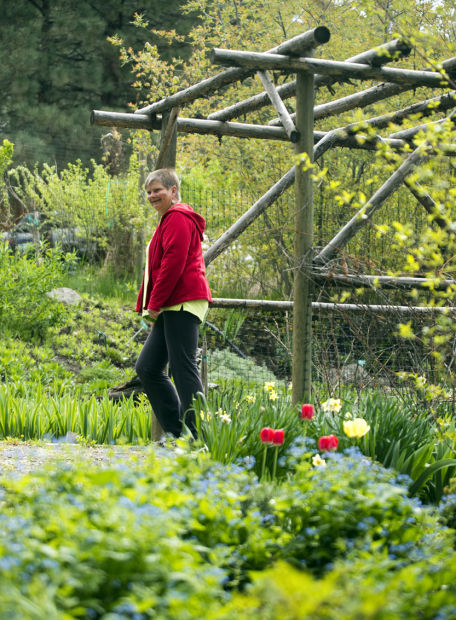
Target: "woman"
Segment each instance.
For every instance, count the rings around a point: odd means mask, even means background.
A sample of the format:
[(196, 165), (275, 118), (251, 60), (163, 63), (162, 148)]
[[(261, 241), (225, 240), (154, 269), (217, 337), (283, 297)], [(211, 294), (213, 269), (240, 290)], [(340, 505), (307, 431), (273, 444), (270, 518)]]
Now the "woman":
[[(137, 300), (136, 311), (150, 316), (155, 322), (136, 363), (136, 370), (156, 416), (165, 433), (170, 433), (177, 437), (181, 434), (184, 422), (195, 438), (197, 434), (192, 400), (198, 392), (202, 392), (202, 385), (197, 366), (196, 357), (200, 323), (204, 318), (212, 298), (206, 276), (201, 244), (206, 221), (188, 205), (180, 203), (179, 180), (174, 169), (159, 169), (149, 174), (145, 182), (147, 199), (160, 216), (160, 222), (147, 248), (145, 274)], [(166, 372), (166, 366), (169, 361), (173, 384)]]

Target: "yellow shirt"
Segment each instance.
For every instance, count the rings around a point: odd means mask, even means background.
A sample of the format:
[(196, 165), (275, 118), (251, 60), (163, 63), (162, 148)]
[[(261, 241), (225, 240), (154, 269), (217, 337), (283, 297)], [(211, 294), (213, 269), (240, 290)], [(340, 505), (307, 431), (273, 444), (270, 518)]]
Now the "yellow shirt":
[(208, 310), (209, 305), (208, 300), (204, 299), (194, 300), (184, 302), (171, 306), (162, 308), (161, 311), (180, 311), (181, 308), (185, 311), (189, 312), (197, 316), (202, 323), (205, 317)]

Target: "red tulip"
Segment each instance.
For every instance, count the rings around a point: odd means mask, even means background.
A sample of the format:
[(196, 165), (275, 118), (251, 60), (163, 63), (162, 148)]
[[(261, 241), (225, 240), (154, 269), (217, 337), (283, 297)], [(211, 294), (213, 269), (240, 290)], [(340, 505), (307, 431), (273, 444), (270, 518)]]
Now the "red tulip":
[(318, 447), (320, 451), (330, 451), (337, 450), (338, 444), (338, 438), (334, 435), (330, 435), (326, 436), (321, 436), (318, 442)]
[(314, 416), (314, 408), (313, 404), (303, 404), (301, 410), (301, 418), (311, 420)]
[(260, 434), (260, 438), (263, 444), (271, 444), (273, 443), (274, 429), (267, 427), (265, 427), (261, 429)]
[(284, 442), (284, 431), (283, 429), (273, 430), (273, 444), (277, 446), (283, 444)]

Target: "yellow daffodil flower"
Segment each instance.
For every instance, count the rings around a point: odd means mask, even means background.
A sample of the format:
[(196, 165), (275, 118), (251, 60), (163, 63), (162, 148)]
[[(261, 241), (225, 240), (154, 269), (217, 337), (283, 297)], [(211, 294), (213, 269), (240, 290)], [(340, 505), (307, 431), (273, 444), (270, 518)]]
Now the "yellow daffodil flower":
[(312, 458), (312, 463), (314, 467), (324, 467), (326, 466), (326, 462), (324, 458), (323, 460), (319, 454), (315, 454)]
[(337, 413), (341, 411), (342, 405), (341, 401), (342, 400), (338, 399), (329, 398), (327, 401), (323, 402), (321, 406), (324, 412), (332, 412)]

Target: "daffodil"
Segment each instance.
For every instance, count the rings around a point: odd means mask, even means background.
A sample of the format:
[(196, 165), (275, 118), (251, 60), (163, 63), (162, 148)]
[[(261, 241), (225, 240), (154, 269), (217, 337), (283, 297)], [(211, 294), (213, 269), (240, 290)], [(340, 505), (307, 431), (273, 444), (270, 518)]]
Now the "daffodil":
[(264, 390), (268, 392), (273, 391), (275, 391), (275, 382), (273, 381), (269, 382), (265, 382), (264, 386)]
[(256, 400), (256, 396), (253, 394), (247, 394), (246, 397), (246, 401), (250, 403), (254, 403)]
[(336, 413), (340, 412), (342, 407), (341, 401), (342, 400), (338, 399), (329, 398), (327, 401), (323, 402), (321, 406), (324, 412), (332, 412)]
[(277, 400), (278, 399), (278, 395), (276, 391), (271, 390), (269, 394), (269, 399), (273, 401)]
[(326, 466), (326, 462), (324, 458), (323, 460), (319, 454), (315, 454), (312, 458), (312, 463), (314, 467), (324, 467)]
[(231, 417), (225, 412), (220, 415), (220, 420), (224, 423), (228, 424), (231, 423)]
[(425, 386), (426, 382), (426, 377), (422, 376), (418, 376), (415, 381), (417, 389), (418, 388), (422, 388)]
[(355, 418), (351, 420), (344, 421), (343, 425), (344, 431), (347, 436), (351, 438), (359, 438), (364, 436), (370, 430), (370, 426), (368, 424), (365, 419), (359, 418)]

